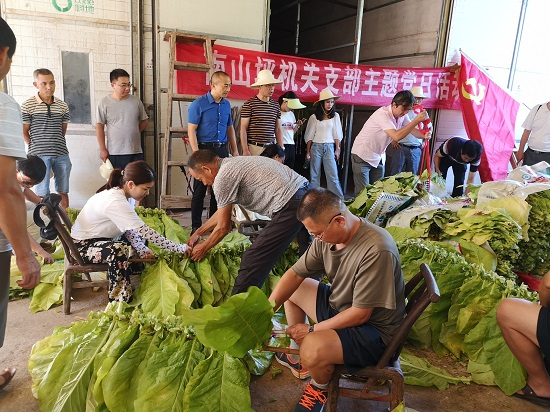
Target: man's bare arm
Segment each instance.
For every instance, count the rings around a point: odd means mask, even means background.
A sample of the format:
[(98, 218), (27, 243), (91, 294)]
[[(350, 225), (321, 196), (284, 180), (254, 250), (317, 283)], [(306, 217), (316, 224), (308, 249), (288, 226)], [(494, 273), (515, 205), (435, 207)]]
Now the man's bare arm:
[(22, 274), (23, 279), (17, 282), (20, 286), (26, 289), (32, 288), (38, 284), (40, 280), (40, 265), (32, 253), (28, 236), (26, 229), (26, 209), (24, 201), (24, 197), (16, 178), (16, 163), (14, 158), (0, 155), (0, 179), (4, 184), (3, 194), (0, 198), (0, 228), (10, 243), (16, 255), (16, 263)]

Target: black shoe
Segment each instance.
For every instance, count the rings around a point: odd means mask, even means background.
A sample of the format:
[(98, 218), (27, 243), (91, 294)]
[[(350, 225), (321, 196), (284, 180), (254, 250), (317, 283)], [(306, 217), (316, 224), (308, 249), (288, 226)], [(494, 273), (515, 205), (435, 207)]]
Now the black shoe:
[(290, 359), (288, 355), (284, 353), (276, 353), (275, 356), (276, 361), (282, 365), (290, 369), (292, 373), (296, 378), (301, 379), (305, 379), (311, 376), (310, 375), (309, 371), (302, 365), (301, 361), (294, 362)]

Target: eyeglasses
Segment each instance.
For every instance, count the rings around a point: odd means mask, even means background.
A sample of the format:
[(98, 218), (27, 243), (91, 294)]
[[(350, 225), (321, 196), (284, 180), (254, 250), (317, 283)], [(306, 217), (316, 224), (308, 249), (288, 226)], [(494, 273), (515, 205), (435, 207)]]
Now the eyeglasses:
[(115, 85), (123, 89), (127, 89), (128, 87), (128, 89), (132, 87), (132, 84), (131, 83), (125, 84), (126, 83), (122, 84), (117, 84)]
[(329, 228), (332, 223), (336, 217), (341, 216), (342, 216), (342, 213), (338, 213), (332, 217), (323, 231), (319, 234), (315, 234), (309, 231), (307, 232), (312, 236), (320, 240), (322, 240), (326, 232)]
[(21, 185), (22, 185), (28, 188), (34, 186), (35, 184), (36, 183), (30, 180), (25, 180), (26, 177), (23, 175), (21, 171), (18, 172), (18, 173), (21, 180)]

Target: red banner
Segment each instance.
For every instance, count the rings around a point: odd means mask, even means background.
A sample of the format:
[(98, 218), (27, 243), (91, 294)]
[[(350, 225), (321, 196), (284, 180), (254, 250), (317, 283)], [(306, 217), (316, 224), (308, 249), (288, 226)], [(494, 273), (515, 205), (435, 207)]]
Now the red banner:
[[(368, 106), (387, 106), (398, 91), (418, 86), (422, 87), (423, 92), (427, 97), (423, 103), (424, 108), (459, 109), (457, 80), (449, 68), (403, 68), (357, 65), (296, 57), (214, 45), (213, 51), (214, 69), (225, 71), (230, 77), (233, 85), (228, 98), (246, 100), (257, 94), (249, 86), (255, 82), (259, 70), (270, 69), (276, 78), (283, 82), (275, 91), (275, 99), (286, 91), (293, 90), (303, 102), (317, 101), (321, 89), (328, 88), (336, 95), (341, 96), (338, 103)], [(177, 71), (177, 92), (181, 94), (201, 95), (209, 91), (209, 81), (208, 74), (188, 71)], [(176, 57), (177, 61), (205, 63), (203, 46), (177, 44)]]
[(487, 73), (468, 58), (465, 54), (461, 53), (461, 65), (459, 79), (461, 89), (460, 100), (465, 127), (469, 138), (480, 142), (483, 146), (482, 160), (479, 169), (481, 182), (505, 179), (507, 175), (509, 161), (515, 145), (515, 122), (519, 106), (519, 102), (514, 99), (506, 90), (494, 83)]

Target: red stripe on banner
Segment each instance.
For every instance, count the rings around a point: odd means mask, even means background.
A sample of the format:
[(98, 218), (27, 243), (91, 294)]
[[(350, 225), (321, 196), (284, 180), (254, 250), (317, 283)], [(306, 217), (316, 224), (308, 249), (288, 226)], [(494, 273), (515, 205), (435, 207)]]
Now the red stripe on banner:
[(479, 170), (481, 182), (505, 179), (507, 175), (510, 158), (515, 146), (515, 124), (519, 103), (507, 91), (496, 84), (485, 71), (468, 58), (465, 54), (461, 53), (461, 65), (459, 78), (460, 88), (460, 100), (465, 127), (469, 138), (480, 142), (484, 146)]
[[(450, 68), (403, 68), (357, 65), (296, 57), (214, 45), (213, 49), (214, 69), (225, 71), (230, 77), (233, 85), (229, 97), (233, 99), (247, 100), (256, 94), (249, 86), (255, 82), (259, 70), (270, 69), (276, 78), (283, 82), (275, 91), (274, 99), (286, 91), (293, 90), (303, 102), (315, 102), (318, 98), (320, 90), (328, 87), (335, 95), (340, 96), (339, 103), (366, 106), (387, 106), (398, 91), (420, 86), (427, 97), (423, 102), (424, 108), (453, 109), (460, 110), (458, 83)], [(209, 90), (209, 78), (208, 73), (177, 71), (177, 92), (181, 94), (203, 95)], [(201, 45), (176, 44), (176, 57), (178, 61), (196, 62), (205, 63), (204, 50)]]

